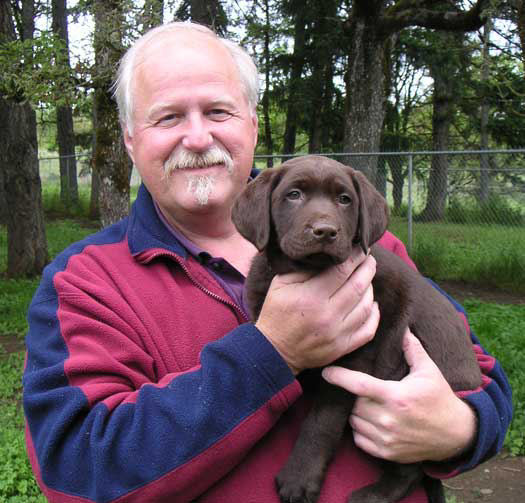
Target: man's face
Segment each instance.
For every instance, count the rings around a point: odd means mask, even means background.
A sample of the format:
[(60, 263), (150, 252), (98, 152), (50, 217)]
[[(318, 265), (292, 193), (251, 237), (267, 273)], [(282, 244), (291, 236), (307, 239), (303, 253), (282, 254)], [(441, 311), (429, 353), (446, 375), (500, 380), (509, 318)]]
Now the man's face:
[(246, 183), (253, 161), (253, 154), (257, 138), (257, 119), (254, 111), (249, 107), (240, 82), (237, 69), (227, 50), (209, 36), (198, 34), (171, 34), (153, 42), (139, 55), (132, 87), (133, 119), (133, 130), (124, 132), (125, 142), (129, 153), (146, 186), (170, 222), (182, 221), (189, 215), (206, 214), (215, 210), (229, 211), (237, 194)]

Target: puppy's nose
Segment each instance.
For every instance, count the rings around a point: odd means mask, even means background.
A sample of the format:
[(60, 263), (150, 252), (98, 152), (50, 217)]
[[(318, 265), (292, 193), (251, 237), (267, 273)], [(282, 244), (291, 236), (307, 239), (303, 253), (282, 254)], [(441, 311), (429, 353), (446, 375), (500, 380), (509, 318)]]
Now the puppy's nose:
[(323, 241), (329, 243), (334, 241), (337, 237), (338, 231), (336, 227), (330, 224), (324, 223), (319, 223), (312, 226), (312, 233), (315, 239), (319, 241)]

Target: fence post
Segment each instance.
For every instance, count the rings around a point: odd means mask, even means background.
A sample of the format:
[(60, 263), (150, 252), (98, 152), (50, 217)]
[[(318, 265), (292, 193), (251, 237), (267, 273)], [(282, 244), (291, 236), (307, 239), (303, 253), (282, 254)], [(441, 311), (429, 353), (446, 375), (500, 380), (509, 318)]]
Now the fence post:
[(413, 186), (413, 155), (409, 153), (408, 158), (408, 229), (407, 248), (409, 255), (412, 253), (413, 235), (412, 236), (413, 229), (412, 225), (413, 207), (413, 200), (412, 196)]

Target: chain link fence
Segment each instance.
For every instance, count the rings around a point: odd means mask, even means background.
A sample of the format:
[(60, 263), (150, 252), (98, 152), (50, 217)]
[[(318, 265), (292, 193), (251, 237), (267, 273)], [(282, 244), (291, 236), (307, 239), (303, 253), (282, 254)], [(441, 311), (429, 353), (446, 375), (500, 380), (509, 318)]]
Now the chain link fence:
[[(402, 236), (410, 251), (416, 239), (420, 223), (455, 224), (459, 240), (465, 228), (476, 226), (484, 227), (493, 226), (505, 227), (509, 235), (521, 235), (525, 238), (525, 149), (507, 150), (430, 152), (432, 151), (364, 154), (334, 153), (323, 154), (363, 171), (386, 198), (391, 209), (391, 225), (396, 233)], [(60, 186), (59, 157), (54, 157), (40, 158), (40, 172), (44, 187), (53, 184)], [(76, 156), (79, 187), (89, 187), (91, 176), (91, 155), (87, 153)], [(305, 154), (290, 155), (255, 155), (255, 163), (258, 168), (264, 168), (270, 165), (277, 166), (287, 159)], [(140, 184), (140, 177), (134, 171), (131, 181), (132, 187)], [(439, 228), (434, 226), (436, 234)]]
[[(456, 226), (459, 239), (466, 226), (503, 226), (511, 234), (522, 235), (525, 241), (525, 149), (509, 150), (469, 151), (376, 153), (364, 154), (332, 153), (323, 154), (363, 171), (386, 198), (391, 209), (392, 223), (398, 231), (402, 221), (407, 233), (401, 230), (410, 251), (413, 246), (419, 223), (461, 224)], [(277, 166), (288, 158), (298, 156), (266, 155), (257, 155), (256, 164), (260, 169), (270, 165)], [(439, 227), (433, 226), (437, 233)]]

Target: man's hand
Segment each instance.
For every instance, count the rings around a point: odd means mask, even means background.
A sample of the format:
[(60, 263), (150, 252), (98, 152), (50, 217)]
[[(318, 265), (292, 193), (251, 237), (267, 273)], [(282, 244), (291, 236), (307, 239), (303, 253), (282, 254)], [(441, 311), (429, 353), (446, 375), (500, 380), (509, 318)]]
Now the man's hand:
[(306, 368), (321, 367), (354, 350), (372, 339), (379, 323), (379, 310), (373, 299), (372, 281), (376, 269), (375, 258), (366, 256), (356, 248), (351, 257), (344, 263), (327, 269), (319, 274), (293, 273), (277, 276), (273, 280), (256, 324), (257, 328), (268, 338), (290, 367), (295, 374)]
[(342, 387), (358, 396), (350, 420), (356, 445), (373, 456), (403, 463), (417, 462), (426, 460), (441, 461), (459, 456), (471, 446), (476, 436), (476, 416), (470, 406), (456, 396), (438, 368), (430, 358), (417, 338), (408, 329), (403, 340), (405, 357), (410, 369), (409, 374), (400, 381), (382, 381), (366, 374), (337, 367), (324, 368), (323, 375), (328, 382)]

